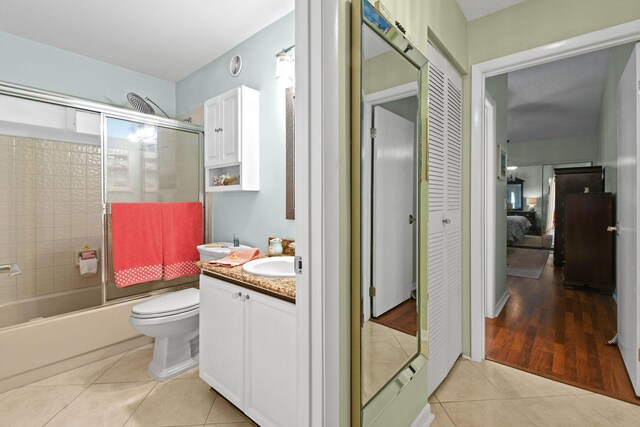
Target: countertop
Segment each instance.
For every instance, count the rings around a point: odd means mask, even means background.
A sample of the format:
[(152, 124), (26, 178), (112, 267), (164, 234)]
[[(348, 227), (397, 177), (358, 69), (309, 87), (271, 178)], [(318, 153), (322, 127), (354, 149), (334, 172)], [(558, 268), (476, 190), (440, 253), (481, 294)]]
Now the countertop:
[[(289, 302), (295, 303), (296, 293), (296, 278), (271, 278), (249, 274), (244, 272), (242, 266), (232, 267), (220, 267), (211, 265), (205, 261), (195, 263), (202, 270), (203, 274), (241, 286), (246, 288), (282, 299)], [(259, 258), (267, 257), (265, 254)]]

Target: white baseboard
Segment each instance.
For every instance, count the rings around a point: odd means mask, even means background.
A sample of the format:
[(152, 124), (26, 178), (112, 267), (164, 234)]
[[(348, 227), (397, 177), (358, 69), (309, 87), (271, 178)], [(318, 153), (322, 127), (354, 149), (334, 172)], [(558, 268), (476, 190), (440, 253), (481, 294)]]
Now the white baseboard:
[(430, 405), (428, 402), (425, 407), (421, 411), (420, 413), (411, 425), (411, 427), (427, 427), (431, 425), (435, 418), (435, 417), (431, 411)]
[(493, 317), (493, 318), (498, 317), (506, 304), (510, 296), (507, 290), (502, 297), (498, 302), (496, 305), (495, 310)]

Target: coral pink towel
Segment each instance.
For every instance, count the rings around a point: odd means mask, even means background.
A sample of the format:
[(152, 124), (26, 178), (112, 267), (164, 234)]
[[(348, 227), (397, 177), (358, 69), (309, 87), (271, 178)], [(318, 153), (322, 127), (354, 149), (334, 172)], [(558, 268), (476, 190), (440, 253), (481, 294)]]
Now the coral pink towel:
[(160, 203), (114, 203), (111, 208), (112, 212), (112, 228), (113, 262), (116, 284), (119, 288), (135, 284), (162, 279), (162, 267), (163, 261), (162, 246), (162, 217)]
[(193, 263), (199, 260), (199, 253), (196, 247), (203, 243), (203, 210), (201, 202), (179, 202), (177, 203), (162, 203), (162, 239), (164, 274), (165, 281), (184, 276), (199, 274), (200, 270)]
[(232, 252), (225, 257), (218, 260), (212, 261), (208, 261), (210, 265), (222, 267), (235, 267), (241, 265), (250, 261), (256, 258), (260, 255), (260, 250), (255, 248), (248, 248)]

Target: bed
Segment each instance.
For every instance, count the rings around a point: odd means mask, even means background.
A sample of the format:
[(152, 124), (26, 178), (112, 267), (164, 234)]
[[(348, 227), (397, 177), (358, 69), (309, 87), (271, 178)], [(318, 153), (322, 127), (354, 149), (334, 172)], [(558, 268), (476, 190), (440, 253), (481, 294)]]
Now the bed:
[(507, 216), (507, 243), (514, 243), (523, 240), (526, 233), (528, 232), (532, 225), (528, 219), (522, 216), (512, 216)]

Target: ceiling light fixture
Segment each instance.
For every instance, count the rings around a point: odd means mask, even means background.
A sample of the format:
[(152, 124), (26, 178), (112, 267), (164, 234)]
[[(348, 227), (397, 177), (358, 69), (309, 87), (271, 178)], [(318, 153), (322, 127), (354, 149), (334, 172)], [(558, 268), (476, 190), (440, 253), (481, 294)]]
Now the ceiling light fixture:
[(289, 53), (296, 45), (293, 45), (284, 49), (280, 52), (276, 54), (276, 72), (275, 76), (277, 81), (282, 84), (286, 87), (292, 86), (294, 82), (294, 60)]

